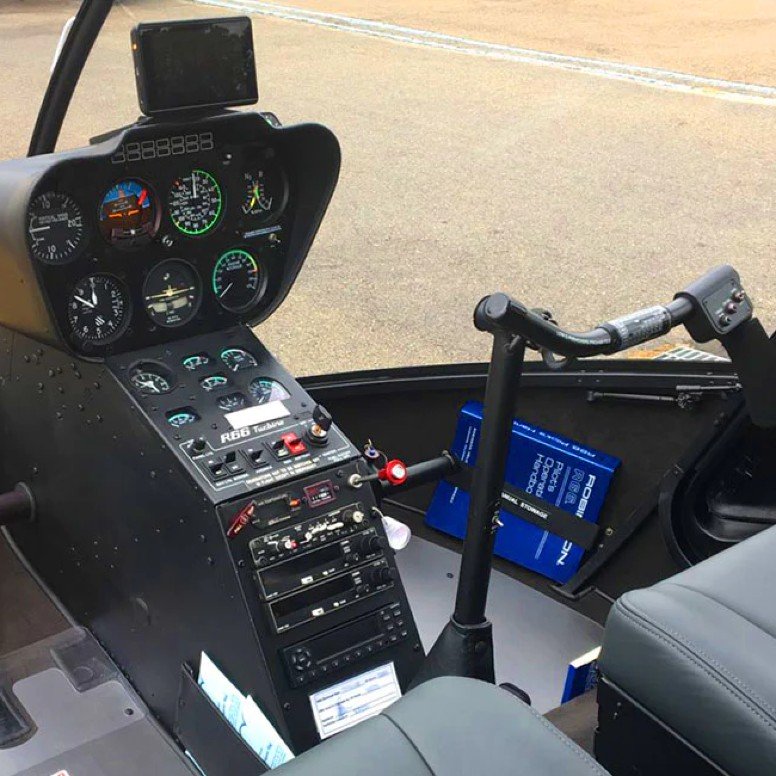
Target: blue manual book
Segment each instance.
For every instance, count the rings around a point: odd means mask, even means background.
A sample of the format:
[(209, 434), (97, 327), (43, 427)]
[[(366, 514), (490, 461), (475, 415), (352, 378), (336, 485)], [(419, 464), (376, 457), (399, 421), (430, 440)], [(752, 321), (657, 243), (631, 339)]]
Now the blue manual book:
[[(583, 520), (596, 523), (612, 478), (620, 462), (617, 458), (581, 445), (567, 438), (543, 430), (514, 418), (511, 444), (506, 467), (506, 482)], [(496, 554), (561, 583), (566, 582), (577, 570), (584, 551), (581, 546), (502, 510), (500, 516), (503, 526), (498, 531), (495, 544)], [(437, 488), (426, 516), (426, 524), (460, 538), (465, 537), (469, 502), (469, 493), (443, 480)], [(469, 401), (461, 410), (451, 452), (467, 465), (475, 466), (482, 419), (482, 403)]]
[(573, 660), (569, 665), (566, 680), (560, 704), (566, 703), (594, 688), (598, 682), (598, 672), (597, 663), (601, 650), (600, 646)]

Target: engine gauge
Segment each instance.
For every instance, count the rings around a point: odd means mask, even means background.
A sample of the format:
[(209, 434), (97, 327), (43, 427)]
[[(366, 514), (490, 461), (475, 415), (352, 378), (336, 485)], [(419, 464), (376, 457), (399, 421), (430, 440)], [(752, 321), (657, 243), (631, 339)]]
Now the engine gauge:
[(187, 371), (195, 371), (211, 363), (212, 359), (208, 354), (203, 352), (204, 353), (198, 353), (188, 356), (183, 359), (182, 364)]
[(174, 377), (170, 371), (158, 364), (147, 362), (142, 362), (132, 367), (129, 373), (130, 384), (140, 393), (146, 395), (159, 395), (169, 393), (173, 389), (175, 382)]
[(231, 372), (235, 372), (256, 367), (258, 364), (256, 359), (253, 355), (242, 349), (238, 348), (232, 348), (224, 350), (219, 357)]
[(249, 387), (250, 394), (258, 404), (264, 404), (271, 401), (284, 400), (290, 398), (290, 395), (284, 387), (277, 381), (267, 378), (262, 377), (252, 381)]
[(171, 411), (167, 413), (166, 417), (168, 424), (176, 428), (195, 423), (200, 420), (199, 414), (191, 407), (183, 407)]
[(258, 263), (250, 253), (241, 249), (232, 249), (221, 255), (214, 267), (212, 278), (212, 285), (214, 293), (222, 306), (232, 312), (241, 312), (252, 306), (257, 300), (263, 290), (264, 282), (263, 274)]
[(55, 192), (48, 192), (37, 196), (30, 205), (27, 216), (27, 228), (31, 252), (39, 260), (47, 264), (62, 265), (77, 257), (85, 243), (85, 234), (82, 211), (76, 202), (68, 195)]
[(288, 185), (286, 176), (278, 163), (269, 161), (260, 168), (244, 172), (243, 178), (245, 190), (241, 208), (244, 216), (257, 226), (272, 223), (281, 215), (287, 203), (288, 197)]
[(187, 175), (176, 179), (173, 183), (168, 198), (168, 205), (172, 222), (179, 231), (190, 236), (200, 236), (211, 230), (217, 223), (223, 208), (223, 198), (220, 186), (212, 174), (200, 169), (194, 169)]
[(133, 248), (149, 243), (156, 234), (159, 226), (160, 214), (156, 197), (148, 185), (137, 179), (127, 179), (119, 182), (110, 188), (101, 201), (98, 215), (100, 232), (107, 242), (119, 248)]
[(130, 315), (129, 299), (123, 283), (112, 275), (96, 274), (84, 278), (76, 284), (69, 296), (67, 305), (68, 319), (75, 337), (79, 340), (98, 345), (108, 344), (122, 335), (128, 324)]
[(215, 374), (202, 378), (200, 381), (200, 387), (207, 392), (211, 392), (225, 387), (230, 383), (226, 376), (219, 374)]
[(196, 313), (201, 301), (201, 287), (199, 277), (193, 267), (185, 262), (177, 259), (169, 259), (152, 268), (146, 278), (143, 289), (144, 302), (149, 316), (156, 324), (166, 327), (179, 327), (190, 321)]
[(216, 401), (218, 407), (225, 412), (232, 412), (246, 407), (248, 403), (246, 396), (240, 392), (236, 392), (219, 397)]

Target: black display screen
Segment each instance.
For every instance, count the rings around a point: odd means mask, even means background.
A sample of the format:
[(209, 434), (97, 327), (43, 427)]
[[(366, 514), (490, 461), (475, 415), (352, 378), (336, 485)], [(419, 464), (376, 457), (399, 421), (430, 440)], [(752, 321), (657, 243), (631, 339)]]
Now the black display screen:
[(340, 595), (351, 590), (353, 586), (351, 575), (343, 576), (291, 596), (271, 605), (276, 618), (279, 621), (301, 610), (309, 608), (332, 597)]
[(132, 43), (141, 110), (148, 116), (175, 111), (253, 104), (258, 98), (251, 20), (247, 17), (228, 18), (160, 23), (144, 23), (136, 26), (132, 33)]
[(293, 558), (281, 564), (260, 573), (262, 582), (268, 595), (296, 587), (300, 584), (301, 579), (312, 572), (328, 566), (342, 559), (343, 555), (339, 544), (332, 544), (314, 552)]

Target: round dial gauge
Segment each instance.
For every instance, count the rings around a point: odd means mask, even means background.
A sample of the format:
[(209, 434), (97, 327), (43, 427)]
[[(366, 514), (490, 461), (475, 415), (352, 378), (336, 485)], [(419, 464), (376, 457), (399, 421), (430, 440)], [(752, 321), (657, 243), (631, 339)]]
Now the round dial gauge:
[(174, 388), (174, 378), (170, 372), (157, 364), (151, 363), (139, 363), (130, 370), (129, 377), (130, 384), (140, 393), (146, 395), (157, 395), (169, 393)]
[(111, 244), (121, 248), (135, 247), (149, 243), (156, 234), (159, 224), (159, 210), (155, 196), (146, 184), (136, 179), (126, 179), (117, 183), (104, 195), (99, 208), (99, 226), (101, 234)]
[(183, 407), (167, 413), (167, 420), (168, 424), (176, 428), (195, 423), (200, 420), (200, 417), (196, 411), (190, 407)]
[(172, 223), (183, 233), (190, 236), (198, 236), (206, 233), (214, 227), (222, 213), (223, 201), (221, 189), (215, 178), (209, 173), (200, 169), (195, 169), (185, 176), (176, 179), (173, 183), (169, 195), (168, 202)]
[(288, 198), (288, 186), (286, 177), (280, 165), (274, 162), (267, 162), (261, 168), (247, 171), (243, 174), (244, 194), (241, 208), (244, 216), (250, 219), (256, 225), (265, 225), (274, 221), (280, 216), (284, 209)]
[(249, 252), (241, 249), (233, 249), (223, 254), (217, 261), (213, 271), (212, 282), (213, 290), (220, 304), (229, 311), (238, 312), (245, 310), (254, 304), (260, 295), (262, 288), (263, 275), (257, 262)]
[(224, 364), (233, 372), (237, 372), (243, 370), (252, 368), (258, 365), (254, 356), (243, 349), (237, 348), (232, 348), (224, 350), (221, 354), (220, 357)]
[(34, 256), (44, 263), (56, 265), (64, 264), (75, 258), (83, 247), (85, 234), (82, 211), (74, 200), (67, 195), (55, 192), (49, 192), (40, 195), (31, 203), (28, 212), (28, 232), (30, 248)]
[(185, 369), (189, 371), (195, 371), (211, 363), (211, 357), (206, 353), (197, 353), (186, 357), (183, 359), (182, 363)]
[(159, 264), (151, 270), (146, 278), (143, 289), (143, 296), (147, 313), (156, 324), (166, 327), (179, 327), (190, 321), (198, 309), (201, 299), (201, 290), (199, 278), (194, 269), (188, 264), (178, 259), (170, 259)]
[(123, 332), (129, 321), (130, 307), (128, 298), (123, 285), (116, 277), (104, 274), (96, 274), (84, 278), (76, 284), (68, 299), (68, 318), (74, 334), (79, 340), (96, 344), (105, 344), (118, 338)]
[(238, 392), (219, 397), (216, 402), (218, 407), (225, 412), (232, 412), (246, 407), (248, 403), (247, 399), (244, 394)]
[(289, 399), (290, 395), (284, 387), (277, 381), (267, 378), (257, 378), (250, 383), (249, 390), (251, 395), (258, 404), (264, 404), (272, 401)]
[(223, 375), (216, 374), (205, 377), (200, 380), (200, 385), (205, 391), (210, 392), (226, 387), (229, 383), (228, 378)]

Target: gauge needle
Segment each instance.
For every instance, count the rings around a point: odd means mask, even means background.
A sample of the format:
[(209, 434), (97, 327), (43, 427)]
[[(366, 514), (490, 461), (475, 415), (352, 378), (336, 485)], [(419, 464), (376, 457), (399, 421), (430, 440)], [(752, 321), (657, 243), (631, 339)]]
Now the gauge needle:
[(29, 230), (30, 233), (34, 233), (46, 230), (48, 230), (52, 227), (48, 226), (39, 226), (41, 227), (31, 228)]
[(148, 193), (147, 189), (143, 189), (137, 200), (137, 205), (141, 207), (146, 198)]
[(192, 195), (195, 200), (197, 198), (196, 173), (192, 173), (192, 183), (193, 193)]
[(154, 382), (150, 381), (139, 381), (140, 385), (145, 388), (150, 390), (152, 392), (157, 393), (158, 389)]
[(78, 301), (82, 303), (84, 305), (90, 308), (94, 309), (96, 305), (79, 296), (75, 296), (74, 298)]
[(96, 307), (98, 300), (96, 291), (94, 283), (94, 280), (92, 280), (91, 285), (92, 292), (91, 296), (92, 300), (92, 307)]
[(219, 298), (223, 297), (229, 291), (233, 285), (233, 283), (230, 283), (221, 293)]

